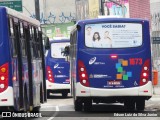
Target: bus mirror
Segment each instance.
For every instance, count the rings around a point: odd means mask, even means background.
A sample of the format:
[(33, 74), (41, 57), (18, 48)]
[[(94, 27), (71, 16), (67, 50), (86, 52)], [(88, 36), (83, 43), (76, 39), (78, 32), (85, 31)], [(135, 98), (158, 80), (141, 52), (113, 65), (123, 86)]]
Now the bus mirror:
[(63, 49), (65, 50), (60, 53), (63, 53), (63, 56), (69, 56), (70, 47), (68, 46), (67, 46)]
[(153, 70), (153, 78), (152, 82), (153, 80), (153, 85), (157, 85), (158, 83), (158, 71), (157, 70)]
[(81, 28), (81, 26), (79, 25), (77, 25), (77, 29), (80, 30)]
[(45, 37), (44, 41), (45, 39), (45, 48), (46, 50), (50, 49), (50, 47), (49, 38), (47, 37)]

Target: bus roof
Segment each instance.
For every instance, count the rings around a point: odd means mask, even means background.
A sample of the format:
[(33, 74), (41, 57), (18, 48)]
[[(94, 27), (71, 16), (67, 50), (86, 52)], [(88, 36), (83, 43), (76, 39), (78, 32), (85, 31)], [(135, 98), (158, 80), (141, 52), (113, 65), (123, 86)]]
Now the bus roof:
[(143, 21), (147, 21), (149, 20), (138, 18), (103, 18), (99, 19), (97, 18), (95, 19), (91, 19), (81, 20), (77, 22), (77, 24), (80, 23), (95, 23), (96, 21), (100, 22), (111, 21), (115, 22), (113, 21), (125, 21), (123, 22), (128, 21), (132, 22), (135, 21), (140, 21), (138, 22)]
[(50, 43), (57, 43), (66, 42), (70, 42), (70, 39), (68, 38), (69, 39), (65, 38), (67, 39), (62, 38), (64, 39), (52, 39), (51, 38)]
[(107, 15), (109, 16), (102, 15), (104, 16), (100, 15), (99, 14), (98, 18), (122, 18), (122, 16), (118, 15)]
[[(37, 26), (40, 26), (40, 22), (37, 20), (25, 15), (22, 13), (18, 12), (15, 10), (11, 9), (7, 7), (3, 7), (4, 8), (6, 8), (8, 14), (12, 16), (16, 16), (15, 17), (28, 22), (33, 24)], [(32, 22), (31, 23), (31, 21), (32, 21)], [(1, 7), (1, 8), (2, 8), (2, 7)]]

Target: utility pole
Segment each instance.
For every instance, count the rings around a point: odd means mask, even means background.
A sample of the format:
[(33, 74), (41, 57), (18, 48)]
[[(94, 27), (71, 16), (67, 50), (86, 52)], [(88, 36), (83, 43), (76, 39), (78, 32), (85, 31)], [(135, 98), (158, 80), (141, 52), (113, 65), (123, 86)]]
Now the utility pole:
[(40, 21), (40, 11), (39, 4), (39, 0), (35, 0), (35, 13), (36, 19)]
[(104, 6), (105, 0), (101, 0), (101, 14), (104, 15), (105, 15), (104, 10)]

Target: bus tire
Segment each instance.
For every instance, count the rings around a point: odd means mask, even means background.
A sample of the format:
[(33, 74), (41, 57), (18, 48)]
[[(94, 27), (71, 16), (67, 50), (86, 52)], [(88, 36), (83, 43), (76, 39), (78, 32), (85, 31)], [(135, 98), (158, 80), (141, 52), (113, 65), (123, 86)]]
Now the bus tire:
[(92, 99), (86, 99), (84, 102), (84, 111), (86, 111), (87, 112), (92, 110)]
[(77, 98), (76, 101), (74, 98), (74, 107), (75, 111), (82, 111), (82, 103), (81, 99)]
[(42, 82), (40, 85), (40, 103), (44, 103), (44, 93), (42, 85)]
[(47, 98), (50, 98), (50, 91), (47, 90)]
[[(24, 90), (23, 93), (24, 91), (23, 102), (23, 111), (24, 113), (28, 113), (29, 111), (29, 105), (27, 93), (27, 88), (25, 84)], [(21, 119), (23, 120), (28, 120), (28, 116), (26, 116)]]
[(137, 100), (136, 103), (136, 109), (139, 110), (144, 110), (145, 106), (145, 100), (143, 99), (139, 100)]
[(130, 100), (126, 100), (124, 103), (124, 106), (127, 111), (134, 111), (135, 109), (135, 101), (131, 99), (128, 99)]
[(62, 92), (62, 97), (65, 98), (69, 95), (68, 94), (67, 92)]
[(40, 111), (41, 106), (37, 106), (33, 108), (32, 112), (35, 113), (36, 112), (37, 113), (41, 112)]
[(27, 112), (29, 111), (29, 105), (27, 93), (27, 88), (25, 84), (24, 92), (23, 101), (23, 106), (24, 110), (22, 111)]

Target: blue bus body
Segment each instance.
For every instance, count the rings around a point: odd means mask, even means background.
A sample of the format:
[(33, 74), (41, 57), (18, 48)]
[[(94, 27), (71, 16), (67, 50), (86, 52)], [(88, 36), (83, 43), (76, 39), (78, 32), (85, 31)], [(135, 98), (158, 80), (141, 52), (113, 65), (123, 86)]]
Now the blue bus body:
[[(51, 48), (48, 52), (46, 58), (46, 75), (47, 81), (46, 79), (47, 91), (47, 95), (50, 96), (50, 93), (62, 93), (62, 96), (64, 97), (68, 96), (67, 95), (70, 91), (70, 80), (69, 78), (70, 74), (69, 72), (70, 66), (69, 62), (65, 61), (65, 57), (63, 53), (65, 46), (69, 45), (70, 40), (68, 39), (62, 39), (58, 40), (53, 40), (50, 42)], [(49, 76), (50, 75), (52, 76)]]
[[(140, 19), (118, 18), (107, 18), (105, 19), (98, 19), (79, 21), (71, 33), (70, 57), (71, 61), (71, 74), (72, 88), (74, 99), (75, 110), (82, 110), (82, 103), (84, 103), (84, 110), (88, 110), (91, 108), (92, 102), (98, 103), (101, 102), (107, 102), (111, 103), (118, 102), (124, 103), (125, 107), (131, 110), (134, 109), (140, 110), (144, 110), (145, 100), (149, 99), (152, 95), (152, 88), (151, 51), (150, 44), (149, 21)], [(109, 43), (105, 47), (105, 39), (104, 35), (105, 31), (110, 31), (105, 34), (110, 34), (110, 38), (106, 37), (109, 41), (112, 39), (111, 44)], [(90, 27), (90, 34), (92, 30), (92, 35), (90, 38), (86, 36), (89, 34), (87, 30)], [(96, 42), (93, 37), (97, 38)], [(100, 40), (97, 39), (99, 35)], [(134, 107), (136, 103), (136, 108)]]
[[(3, 19), (3, 22), (0, 22), (1, 29), (0, 36), (0, 44), (1, 48), (0, 46), (1, 60), (0, 59), (1, 70), (4, 66), (5, 69), (10, 69), (6, 72), (6, 76), (5, 74), (4, 74), (7, 78), (5, 79), (11, 79), (12, 75), (8, 73), (7, 72), (10, 71), (11, 71), (11, 58), (9, 57), (10, 55), (10, 51), (8, 50), (9, 42), (10, 41), (4, 42), (5, 41), (9, 39), (8, 32), (6, 28), (7, 22), (6, 14), (6, 10), (2, 8), (0, 8), (0, 19)], [(13, 92), (12, 88), (9, 86), (12, 86), (13, 82), (12, 84), (12, 81), (6, 82), (0, 81), (0, 83), (2, 86), (4, 82), (4, 88), (2, 87), (0, 88), (0, 92), (2, 92), (1, 95), (2, 93), (2, 97), (3, 95), (7, 96), (6, 93), (4, 93), (5, 90), (7, 90), (7, 93), (12, 92)], [(13, 104), (13, 99), (12, 97), (11, 101), (6, 100), (8, 101), (7, 102), (6, 104)], [(4, 103), (5, 102), (0, 102), (0, 105), (3, 105)], [(1, 101), (3, 101), (3, 97), (1, 98), (0, 97)], [(1, 54), (4, 53), (6, 54)], [(5, 101), (5, 96), (4, 99)], [(1, 74), (3, 74), (2, 72)], [(12, 96), (13, 98), (13, 95)]]
[[(0, 24), (1, 28), (0, 35), (0, 71), (0, 106), (1, 110), (8, 108), (13, 109), (17, 111), (21, 111), (21, 110), (25, 111), (34, 110), (34, 108), (39, 108), (41, 104), (46, 100), (43, 99), (46, 99), (44, 95), (44, 79), (45, 74), (44, 63), (44, 59), (42, 42), (42, 38), (40, 35), (40, 31), (38, 31), (40, 26), (39, 22), (33, 19), (29, 18), (24, 15), (23, 14), (11, 9), (4, 7), (0, 7)], [(36, 49), (34, 48), (33, 47), (34, 43), (31, 43), (32, 40), (37, 42), (36, 50), (39, 52), (39, 56), (32, 52)], [(35, 32), (31, 33), (30, 29), (28, 28), (31, 28), (37, 32)], [(31, 38), (31, 34), (35, 34), (36, 38)]]

